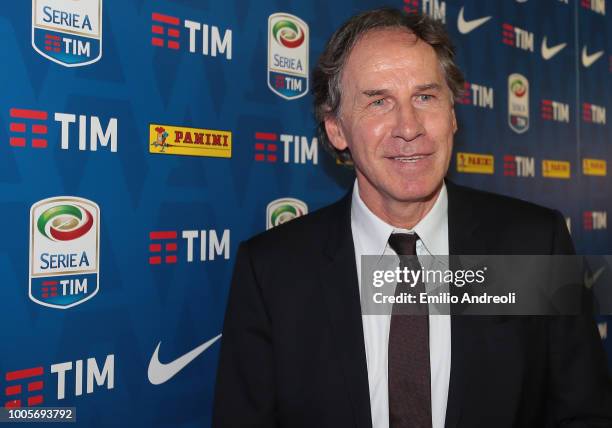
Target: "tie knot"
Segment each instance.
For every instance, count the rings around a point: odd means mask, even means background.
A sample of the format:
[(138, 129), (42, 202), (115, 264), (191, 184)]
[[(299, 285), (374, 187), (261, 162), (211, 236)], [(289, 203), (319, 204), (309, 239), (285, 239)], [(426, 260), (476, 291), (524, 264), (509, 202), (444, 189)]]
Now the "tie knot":
[(416, 233), (408, 234), (410, 233), (394, 233), (390, 235), (388, 242), (392, 249), (400, 256), (410, 256), (416, 255), (416, 243), (419, 238)]

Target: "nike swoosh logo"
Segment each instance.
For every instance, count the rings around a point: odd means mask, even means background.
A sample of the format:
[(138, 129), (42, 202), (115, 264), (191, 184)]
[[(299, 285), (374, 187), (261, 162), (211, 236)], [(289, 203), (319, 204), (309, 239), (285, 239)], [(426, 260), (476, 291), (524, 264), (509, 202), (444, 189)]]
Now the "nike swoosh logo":
[(567, 46), (567, 43), (562, 43), (549, 48), (547, 45), (547, 37), (544, 37), (542, 41), (541, 48), (541, 54), (544, 60), (548, 60), (555, 56), (556, 55)]
[(169, 363), (165, 364), (160, 362), (159, 359), (158, 354), (161, 343), (160, 341), (151, 358), (148, 369), (148, 378), (150, 382), (155, 385), (163, 384), (164, 383), (173, 377), (203, 352), (216, 342), (221, 337), (221, 333), (219, 335), (211, 339), (185, 354)]
[(590, 55), (587, 53), (587, 49), (586, 46), (583, 46), (582, 53), (582, 63), (585, 68), (588, 68), (604, 54), (604, 51), (599, 51)]
[(593, 275), (589, 276), (587, 272), (585, 272), (584, 277), (584, 283), (586, 288), (591, 289), (596, 282), (603, 273), (605, 269), (605, 266), (602, 266), (601, 268), (596, 271)]
[(467, 34), (474, 30), (485, 23), (492, 18), (490, 16), (484, 17), (467, 21), (464, 18), (464, 7), (462, 7), (459, 12), (457, 24), (459, 32), (463, 34)]

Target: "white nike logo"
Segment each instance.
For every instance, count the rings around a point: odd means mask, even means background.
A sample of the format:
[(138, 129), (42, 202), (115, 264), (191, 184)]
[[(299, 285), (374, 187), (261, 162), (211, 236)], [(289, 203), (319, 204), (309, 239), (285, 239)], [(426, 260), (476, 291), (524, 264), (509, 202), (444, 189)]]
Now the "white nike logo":
[(221, 336), (220, 334), (171, 362), (166, 364), (159, 362), (158, 352), (161, 344), (160, 341), (151, 358), (148, 369), (148, 378), (151, 384), (158, 385), (164, 383), (173, 377), (193, 360), (218, 340)]
[(549, 48), (547, 45), (547, 37), (544, 37), (542, 41), (541, 48), (541, 54), (544, 60), (548, 60), (555, 56), (556, 55), (567, 46), (567, 43), (562, 43)]
[(485, 23), (492, 18), (490, 16), (484, 17), (467, 21), (464, 18), (464, 7), (462, 7), (459, 12), (457, 24), (459, 32), (463, 34), (467, 34)]
[(590, 55), (588, 55), (586, 46), (583, 46), (582, 53), (582, 63), (585, 68), (588, 68), (604, 54), (604, 51), (599, 51)]
[(587, 289), (591, 289), (596, 282), (603, 273), (605, 269), (605, 265), (600, 268), (592, 275), (587, 275), (589, 274), (585, 271), (584, 278), (584, 284)]

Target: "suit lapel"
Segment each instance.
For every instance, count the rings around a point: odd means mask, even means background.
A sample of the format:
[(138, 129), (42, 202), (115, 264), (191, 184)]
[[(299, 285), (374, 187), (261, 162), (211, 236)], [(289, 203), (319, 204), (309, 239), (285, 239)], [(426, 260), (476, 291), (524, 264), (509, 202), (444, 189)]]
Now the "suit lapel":
[[(461, 307), (452, 309), (451, 326), (451, 367), (445, 428), (455, 428), (460, 422), (463, 403), (469, 392), (470, 378), (477, 374), (477, 367), (472, 367), (473, 356), (478, 350), (469, 345), (471, 334), (470, 329), (469, 316), (455, 315)], [(479, 221), (476, 209), (464, 193), (462, 189), (447, 180), (448, 202), (448, 224), (450, 265), (451, 269), (459, 268), (456, 256), (472, 254), (486, 254), (485, 240), (478, 232)], [(455, 294), (461, 290), (451, 284), (451, 293)]]
[(343, 372), (353, 410), (355, 426), (362, 428), (371, 427), (370, 401), (364, 339), (361, 315), (361, 309), (350, 215), (351, 209), (351, 195), (350, 193), (338, 203), (335, 217), (330, 223), (329, 238), (325, 248), (323, 265), (321, 271), (321, 281), (323, 292), (327, 305), (336, 346), (334, 351), (339, 358), (340, 365)]

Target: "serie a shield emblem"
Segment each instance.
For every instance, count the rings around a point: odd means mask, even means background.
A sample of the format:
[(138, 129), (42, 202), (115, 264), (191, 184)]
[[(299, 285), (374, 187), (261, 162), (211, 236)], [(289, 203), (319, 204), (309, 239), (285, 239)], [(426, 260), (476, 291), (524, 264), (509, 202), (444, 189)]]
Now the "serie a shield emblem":
[(54, 62), (67, 67), (83, 66), (97, 62), (102, 57), (102, 0), (32, 0), (32, 47), (42, 56)]
[(285, 13), (276, 13), (269, 16), (268, 23), (268, 86), (277, 95), (288, 100), (296, 99), (304, 96), (308, 93), (309, 75), (309, 29), (308, 24), (296, 16)]
[(30, 212), (30, 219), (29, 296), (32, 301), (44, 306), (59, 309), (66, 309), (80, 304), (92, 298), (99, 292), (100, 208), (96, 203), (87, 199), (69, 196), (62, 196), (41, 200), (32, 205)]

